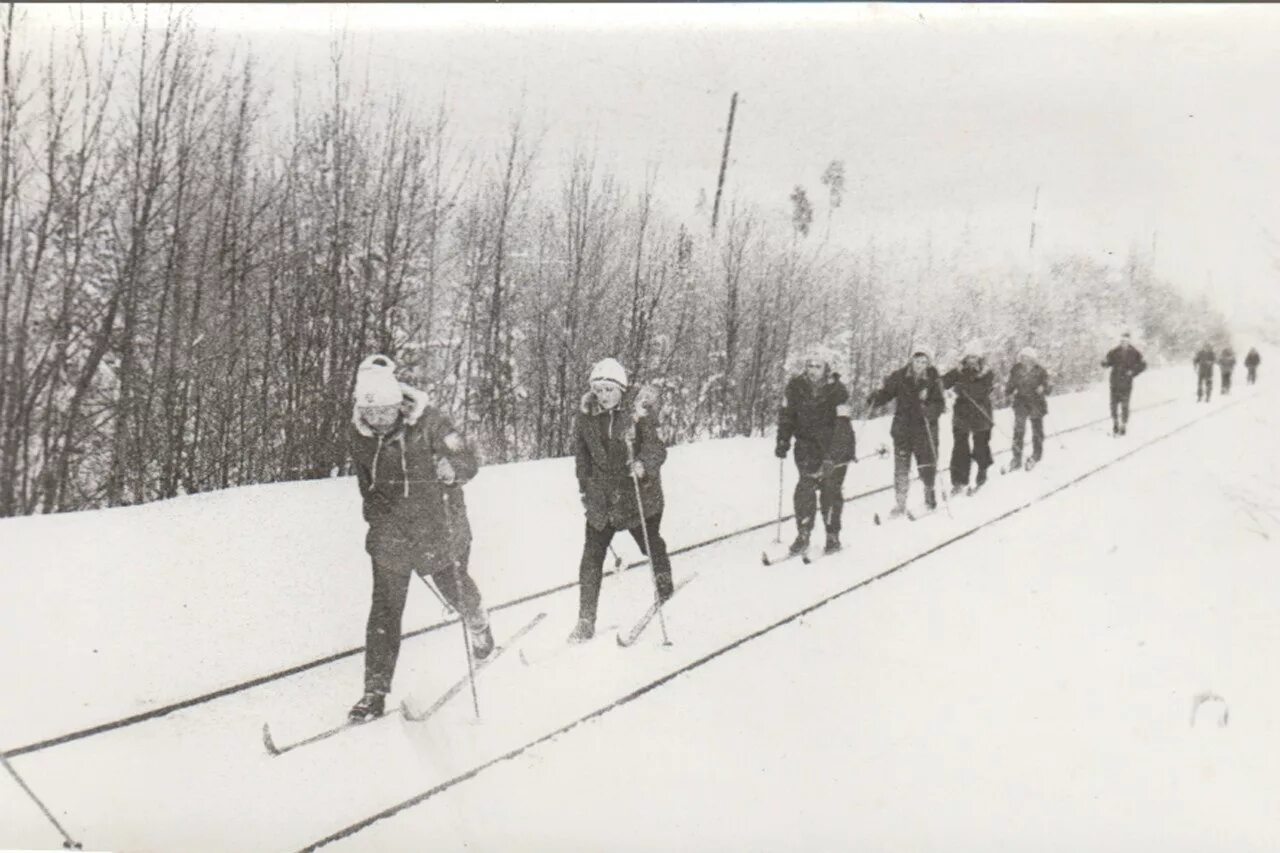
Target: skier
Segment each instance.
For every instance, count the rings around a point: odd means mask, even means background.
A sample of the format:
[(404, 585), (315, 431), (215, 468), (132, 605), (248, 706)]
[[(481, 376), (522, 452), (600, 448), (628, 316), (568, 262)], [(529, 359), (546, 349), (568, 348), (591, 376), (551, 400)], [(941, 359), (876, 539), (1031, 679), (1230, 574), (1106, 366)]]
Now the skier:
[(842, 488), (848, 466), (855, 458), (855, 439), (850, 420), (849, 394), (838, 373), (832, 372), (829, 357), (816, 351), (804, 360), (804, 370), (789, 381), (785, 390), (785, 403), (779, 410), (775, 455), (784, 460), (795, 437), (794, 459), (799, 475), (793, 497), (798, 535), (790, 547), (792, 555), (807, 550), (817, 511), (819, 493), (826, 537), (824, 552), (832, 553), (840, 549), (841, 516), (844, 502)]
[(1255, 348), (1251, 348), (1247, 354), (1244, 361), (1247, 371), (1247, 384), (1252, 385), (1256, 382), (1257, 369), (1261, 360), (1260, 355)]
[(1129, 412), (1129, 404), (1134, 378), (1143, 372), (1147, 366), (1140, 352), (1131, 344), (1129, 332), (1122, 333), (1119, 345), (1108, 352), (1101, 366), (1111, 368), (1110, 379), (1110, 405), (1113, 424), (1113, 435), (1126, 435)]
[[(651, 411), (657, 396), (650, 388), (642, 388), (636, 395), (630, 414), (625, 413), (621, 402), (628, 385), (624, 367), (613, 358), (606, 358), (593, 366), (577, 423), (576, 473), (586, 518), (584, 544), (579, 569), (580, 601), (578, 621), (568, 640), (575, 644), (593, 638), (605, 556), (615, 532), (627, 529), (642, 551), (647, 553), (646, 538), (652, 547), (651, 559), (659, 600), (664, 603), (673, 593), (671, 569), (666, 546), (659, 529), (663, 512), (663, 494), (660, 473), (667, 451), (658, 436)], [(641, 505), (637, 505), (636, 488), (633, 476), (638, 480)]]
[(952, 420), (953, 441), (950, 468), (953, 495), (966, 489), (969, 483), (971, 462), (977, 463), (975, 487), (980, 489), (987, 480), (987, 470), (992, 463), (990, 440), (993, 425), (991, 395), (994, 378), (983, 357), (980, 345), (971, 341), (966, 347), (959, 367), (949, 371), (942, 376), (943, 387), (957, 392)]
[(885, 377), (882, 388), (867, 397), (868, 405), (874, 409), (895, 400), (895, 412), (891, 427), (895, 461), (894, 471), (895, 507), (890, 514), (892, 518), (905, 515), (911, 462), (913, 456), (923, 485), (926, 506), (931, 510), (936, 508), (936, 496), (934, 488), (938, 451), (938, 419), (945, 410), (945, 399), (939, 375), (932, 365), (929, 353), (922, 348), (915, 348), (908, 364)]
[(1213, 388), (1213, 371), (1217, 358), (1211, 345), (1206, 342), (1197, 353), (1193, 360), (1193, 364), (1197, 372), (1197, 402), (1210, 402)]
[(367, 357), (357, 369), (351, 447), (368, 530), (365, 544), (372, 561), (373, 587), (366, 635), (364, 695), (351, 709), (348, 717), (356, 723), (383, 715), (400, 648), (402, 618), (412, 571), (430, 577), (443, 600), (460, 613), (469, 637), (471, 654), (482, 660), (493, 651), (493, 638), (477, 586), (468, 573), (471, 535), (461, 486), (475, 476), (479, 467), (473, 447), (453, 428), (448, 418), (428, 405), (427, 394), (396, 381), (394, 361), (382, 354)]
[(1218, 363), (1221, 373), (1221, 394), (1227, 395), (1231, 392), (1232, 376), (1236, 361), (1236, 357), (1232, 348), (1228, 345), (1222, 351), (1218, 359)]
[(1051, 391), (1048, 373), (1039, 363), (1036, 351), (1030, 347), (1024, 347), (1020, 352), (1007, 381), (1005, 391), (1006, 396), (1011, 398), (1015, 419), (1012, 441), (1012, 459), (1009, 470), (1016, 470), (1022, 467), (1024, 439), (1027, 420), (1030, 419), (1032, 427), (1032, 454), (1028, 461), (1028, 470), (1042, 458), (1044, 437), (1043, 420), (1048, 411), (1047, 398)]

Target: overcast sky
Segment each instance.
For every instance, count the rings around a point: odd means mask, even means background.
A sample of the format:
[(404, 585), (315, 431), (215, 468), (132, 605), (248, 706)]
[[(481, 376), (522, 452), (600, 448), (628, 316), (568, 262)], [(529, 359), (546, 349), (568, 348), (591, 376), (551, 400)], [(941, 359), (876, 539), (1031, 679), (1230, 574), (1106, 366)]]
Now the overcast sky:
[[(322, 72), (330, 38), (345, 27), (352, 63), (368, 70), (376, 92), (401, 86), (429, 109), (446, 94), (461, 139), (496, 143), (510, 115), (522, 108), (531, 125), (543, 129), (543, 162), (562, 163), (574, 144), (591, 145), (633, 186), (650, 163), (660, 164), (659, 192), (677, 212), (693, 205), (702, 189), (712, 195), (730, 94), (740, 92), (728, 189), (784, 217), (791, 188), (799, 182), (821, 201), (820, 173), (831, 159), (844, 159), (851, 192), (833, 230), (850, 245), (933, 236), (945, 248), (967, 227), (988, 261), (1025, 260), (1033, 195), (1039, 185), (1038, 247), (1043, 257), (1066, 250), (1123, 256), (1132, 244), (1155, 254), (1158, 272), (1194, 290), (1208, 286), (1243, 320), (1259, 303), (1280, 304), (1280, 100), (1280, 6), (807, 5), (782, 3), (770, 5), (511, 6), (197, 5), (189, 10), (196, 24), (253, 43), (283, 93), (296, 68), (313, 77)], [(33, 22), (69, 20), (67, 8), (28, 6)], [(129, 14), (119, 6), (104, 8), (111, 20)]]

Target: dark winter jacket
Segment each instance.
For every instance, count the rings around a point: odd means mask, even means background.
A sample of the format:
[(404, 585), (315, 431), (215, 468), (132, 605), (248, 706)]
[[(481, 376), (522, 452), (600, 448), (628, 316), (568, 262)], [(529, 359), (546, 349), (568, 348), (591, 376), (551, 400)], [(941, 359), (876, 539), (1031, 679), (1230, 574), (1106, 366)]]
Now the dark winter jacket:
[(638, 417), (622, 404), (608, 411), (602, 409), (593, 393), (589, 392), (583, 397), (577, 424), (576, 473), (588, 524), (599, 531), (608, 526), (618, 530), (634, 528), (641, 523), (641, 514), (637, 504), (630, 463), (632, 459), (643, 463), (644, 475), (638, 480), (645, 518), (652, 518), (662, 511), (664, 503), (660, 469), (666, 458), (666, 449), (659, 437), (651, 416), (645, 413)]
[(1006, 396), (1010, 398), (1015, 413), (1033, 418), (1042, 418), (1048, 413), (1047, 396), (1052, 392), (1047, 371), (1040, 364), (1016, 362), (1011, 370), (1005, 389)]
[(1215, 353), (1211, 348), (1206, 346), (1200, 349), (1193, 360), (1193, 365), (1197, 368), (1199, 375), (1207, 377), (1212, 375), (1213, 368), (1217, 360)]
[(856, 454), (856, 439), (850, 422), (849, 395), (838, 374), (828, 374), (815, 386), (806, 375), (800, 374), (791, 379), (785, 390), (785, 403), (779, 410), (777, 436), (778, 454), (784, 455), (793, 437), (795, 441), (794, 460), (801, 471), (812, 473), (818, 470), (824, 461), (840, 464), (854, 461)]
[(885, 377), (882, 388), (870, 395), (869, 402), (874, 406), (885, 406), (891, 401), (896, 401), (894, 417), (891, 426), (891, 436), (896, 444), (910, 443), (917, 439), (932, 438), (933, 442), (938, 442), (937, 421), (946, 408), (940, 376), (934, 367), (928, 366), (922, 376), (916, 376), (909, 364)]
[(1244, 363), (1247, 368), (1256, 368), (1260, 363), (1261, 359), (1259, 353), (1252, 347), (1246, 356)]
[(1111, 368), (1110, 379), (1111, 389), (1124, 391), (1131, 390), (1133, 379), (1144, 371), (1147, 366), (1140, 352), (1130, 345), (1120, 345), (1109, 351), (1101, 366)]
[[(363, 500), (363, 515), (369, 526), (365, 549), (376, 559), (410, 561), (420, 566), (426, 553), (449, 560), (460, 557), (470, 544), (471, 538), (462, 488), (479, 471), (475, 451), (453, 428), (448, 418), (428, 405), (426, 394), (402, 385), (405, 395), (401, 422), (391, 434), (382, 437), (364, 424), (356, 411), (350, 436), (350, 447)], [(441, 458), (449, 460), (456, 480), (449, 486), (440, 481), (436, 465)]]
[(1223, 373), (1228, 374), (1233, 371), (1236, 361), (1236, 357), (1232, 348), (1228, 347), (1224, 348), (1218, 359), (1218, 363)]
[(942, 376), (943, 388), (955, 390), (956, 394), (952, 423), (953, 432), (988, 431), (992, 429), (992, 405), (990, 397), (994, 380), (992, 372), (981, 363), (977, 368), (969, 366), (953, 369)]

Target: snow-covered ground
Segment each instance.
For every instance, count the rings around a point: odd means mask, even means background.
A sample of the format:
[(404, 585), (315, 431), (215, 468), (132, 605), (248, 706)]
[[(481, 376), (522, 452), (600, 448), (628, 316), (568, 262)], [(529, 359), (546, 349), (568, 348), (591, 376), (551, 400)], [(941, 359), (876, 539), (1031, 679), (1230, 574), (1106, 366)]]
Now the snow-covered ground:
[[(666, 612), (674, 647), (661, 648), (656, 624), (637, 648), (620, 651), (609, 637), (530, 666), (505, 656), (479, 682), (485, 722), (474, 723), (466, 694), (422, 726), (391, 718), (273, 759), (259, 743), (262, 721), (286, 742), (338, 721), (361, 690), (359, 655), (127, 727), (10, 759), (85, 848), (124, 850), (290, 850), (304, 847), (405, 803), (423, 800), (340, 840), (351, 850), (1277, 849), (1280, 773), (1267, 767), (1265, 744), (1276, 742), (1280, 696), (1270, 676), (1280, 644), (1273, 537), (1280, 533), (1280, 467), (1273, 439), (1280, 417), (1265, 384), (1197, 406), (1189, 367), (1142, 376), (1133, 405), (1174, 401), (1134, 413), (1127, 438), (1111, 439), (1100, 425), (1047, 440), (1044, 466), (997, 479), (978, 498), (953, 500), (950, 512), (875, 529), (869, 518), (892, 502), (885, 493), (846, 506), (846, 551), (811, 565), (760, 566), (772, 527), (674, 558), (676, 578), (698, 575)], [(355, 485), (347, 479), (238, 489), (134, 508), (0, 522), (0, 584), (4, 605), (0, 749), (10, 750), (258, 677), (361, 644), (369, 584)], [(581, 521), (570, 459), (487, 467), (467, 491), (477, 539), (472, 568), (491, 606), (575, 580)], [(769, 439), (736, 439), (675, 448), (664, 474), (669, 503), (664, 528), (673, 549), (769, 519), (776, 510), (777, 467)], [(465, 669), (457, 629), (433, 631), (405, 642), (396, 695), (436, 696)], [(498, 638), (541, 611), (549, 616), (527, 641), (530, 652), (556, 647), (572, 627), (576, 588), (494, 612)], [(14, 783), (0, 781), (0, 847), (57, 847), (61, 839)], [(630, 571), (605, 582), (600, 627), (630, 622), (652, 594), (645, 571)], [(1051, 400), (1050, 431), (1106, 417), (1102, 387)], [(1192, 698), (1207, 690), (1221, 695), (1231, 709), (1229, 726), (1189, 726)], [(891, 462), (873, 456), (850, 471), (847, 494), (887, 485)], [(440, 606), (421, 590), (412, 594), (405, 629), (440, 621)], [(858, 428), (861, 455), (887, 441), (887, 418)], [(902, 569), (797, 618), (797, 614), (903, 563)], [(994, 445), (1005, 450), (1011, 421), (1004, 411)]]

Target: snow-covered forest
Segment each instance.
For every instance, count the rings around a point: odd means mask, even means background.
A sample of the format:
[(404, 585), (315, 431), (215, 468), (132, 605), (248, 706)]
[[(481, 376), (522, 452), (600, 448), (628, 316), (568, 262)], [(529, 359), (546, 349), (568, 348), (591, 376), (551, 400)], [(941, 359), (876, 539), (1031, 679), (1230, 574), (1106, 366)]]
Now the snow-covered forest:
[(274, 89), (260, 79), (261, 56), (223, 51), (179, 12), (150, 6), (151, 27), (63, 26), (51, 40), (29, 38), (22, 6), (4, 8), (0, 148), (0, 517), (128, 504), (237, 485), (322, 477), (343, 471), (353, 368), (369, 351), (385, 352), (477, 441), (489, 463), (569, 453), (573, 419), (588, 366), (609, 354), (664, 392), (662, 418), (667, 441), (761, 433), (774, 422), (780, 391), (798, 352), (815, 344), (832, 349), (857, 402), (920, 341), (945, 359), (964, 341), (980, 337), (1002, 372), (1020, 347), (1034, 344), (1064, 391), (1096, 377), (1096, 360), (1121, 328), (1130, 328), (1152, 359), (1187, 357), (1202, 337), (1227, 331), (1217, 311), (1154, 273), (1148, 235), (1125, 235), (1133, 249), (1107, 263), (1088, 250), (1045, 257), (1036, 247), (1034, 209), (1028, 204), (1025, 262), (993, 265), (966, 239), (939, 244), (927, 229), (908, 240), (849, 232), (849, 212), (860, 205), (848, 153), (815, 142), (809, 171), (794, 176), (794, 191), (765, 205), (737, 196), (731, 176), (718, 212), (709, 198), (691, 206), (658, 179), (660, 162), (641, 183), (627, 184), (584, 137), (572, 151), (546, 150), (534, 121), (513, 111), (502, 137), (467, 138), (454, 131), (448, 97), (424, 107), (419, 93), (389, 91), (349, 72), (341, 37), (334, 37), (329, 63), (310, 69), (326, 96)]

